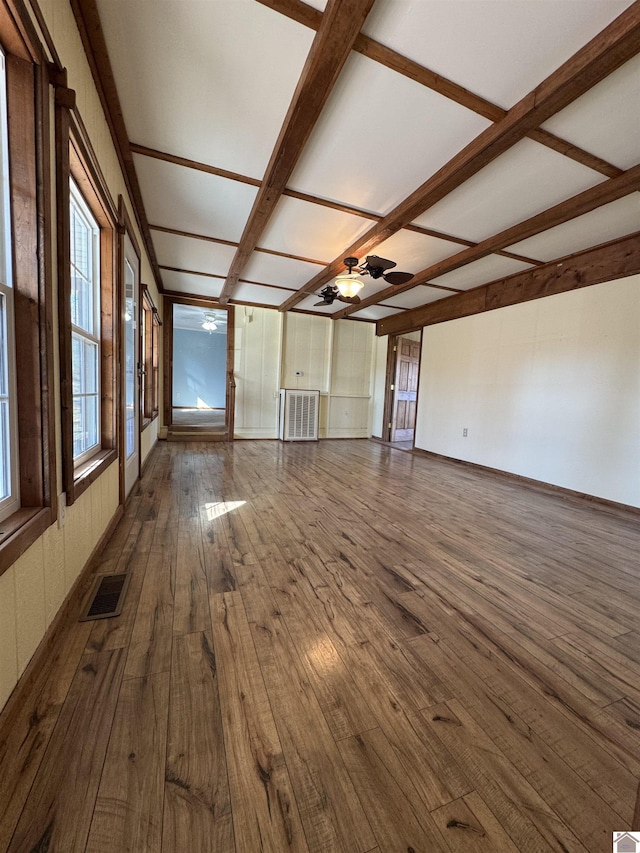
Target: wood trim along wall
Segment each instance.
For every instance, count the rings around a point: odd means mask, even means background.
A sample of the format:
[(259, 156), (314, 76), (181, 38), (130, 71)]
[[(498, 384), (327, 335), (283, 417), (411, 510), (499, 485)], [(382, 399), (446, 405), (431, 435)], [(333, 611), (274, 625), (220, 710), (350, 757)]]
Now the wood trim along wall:
[(70, 589), (14, 689), (2, 711), (3, 717), (10, 730), (12, 721), (22, 708), (23, 698), (29, 688), (50, 665), (51, 657), (59, 646), (59, 639), (67, 624), (77, 620), (84, 599), (94, 581), (92, 570), (96, 560), (113, 534), (124, 513), (123, 506), (118, 506), (110, 522), (92, 551), (84, 567)]
[(345, 250), (324, 270), (301, 287), (300, 291), (282, 304), (279, 309), (284, 312), (298, 303), (309, 291), (322, 286), (343, 269), (343, 258), (347, 255), (362, 256), (427, 210), (510, 148), (545, 121), (575, 100), (640, 51), (640, 6), (636, 3), (625, 11), (599, 34), (510, 109), (505, 117), (485, 130), (372, 228)]
[(162, 279), (146, 217), (142, 196), (134, 165), (125, 124), (98, 12), (96, 0), (70, 0), (71, 5), (78, 29), (113, 142), (144, 244), (158, 290), (163, 291)]
[(380, 320), (377, 324), (376, 335), (397, 334), (415, 330), (426, 326), (573, 290), (630, 275), (640, 273), (640, 232), (566, 257), (537, 268), (513, 275), (412, 310)]
[(494, 468), (477, 463), (459, 459), (419, 448), (414, 447), (412, 452), (421, 456), (444, 460), (457, 465), (468, 467), (498, 478), (514, 481), (540, 492), (561, 496), (569, 500), (587, 501), (591, 504), (595, 504), (616, 513), (624, 513), (625, 515), (640, 516), (640, 508), (573, 490), (560, 486), (531, 478), (501, 469)]
[[(436, 278), (495, 252), (505, 246), (511, 245), (578, 217), (640, 189), (640, 164), (624, 172), (619, 176), (600, 183), (530, 218), (478, 243), (475, 247), (464, 250), (419, 272), (406, 284), (394, 287), (389, 287), (364, 300), (359, 307), (364, 307), (376, 303), (381, 299), (402, 293), (419, 285), (431, 284), (430, 278)], [(356, 311), (356, 306), (349, 306), (337, 314), (336, 320)]]

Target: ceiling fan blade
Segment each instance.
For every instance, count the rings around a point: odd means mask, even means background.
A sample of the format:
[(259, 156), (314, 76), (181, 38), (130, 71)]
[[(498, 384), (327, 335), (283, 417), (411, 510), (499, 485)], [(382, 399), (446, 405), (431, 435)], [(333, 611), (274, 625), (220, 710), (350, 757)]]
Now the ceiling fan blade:
[(396, 266), (396, 262), (376, 256), (367, 256), (366, 261), (367, 266), (383, 270), (384, 271), (392, 268)]
[(322, 300), (314, 304), (313, 307), (316, 307), (325, 305), (330, 304), (325, 301), (326, 300)]
[(340, 294), (337, 296), (338, 300), (350, 304), (359, 304), (361, 300), (359, 296), (356, 295), (352, 297), (347, 297)]
[(399, 272), (393, 272), (386, 274), (383, 276), (386, 282), (391, 285), (399, 285), (404, 284), (414, 277), (412, 273), (397, 271)]

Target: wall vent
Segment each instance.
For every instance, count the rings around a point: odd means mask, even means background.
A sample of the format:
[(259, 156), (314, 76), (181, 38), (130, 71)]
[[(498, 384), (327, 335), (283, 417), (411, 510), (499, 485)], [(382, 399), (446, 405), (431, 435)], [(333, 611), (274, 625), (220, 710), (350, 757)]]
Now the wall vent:
[(290, 441), (318, 440), (319, 404), (319, 391), (280, 389), (280, 423), (279, 436), (281, 440)]
[(131, 574), (123, 573), (121, 574), (105, 574), (97, 577), (78, 621), (95, 620), (117, 616), (121, 613)]

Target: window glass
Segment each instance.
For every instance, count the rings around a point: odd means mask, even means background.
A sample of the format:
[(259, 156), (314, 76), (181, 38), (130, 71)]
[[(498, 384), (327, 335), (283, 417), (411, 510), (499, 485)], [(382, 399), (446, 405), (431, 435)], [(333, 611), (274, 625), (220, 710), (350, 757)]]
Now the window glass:
[(70, 202), (70, 232), (72, 355), (73, 423), (73, 456), (76, 463), (83, 461), (100, 445), (100, 362), (99, 317), (97, 309), (99, 302), (99, 228), (75, 184), (71, 181)]
[(0, 518), (5, 518), (19, 507), (17, 416), (15, 364), (13, 317), (13, 299), (11, 257), (11, 229), (8, 158), (8, 139), (5, 60), (4, 54), (0, 50)]

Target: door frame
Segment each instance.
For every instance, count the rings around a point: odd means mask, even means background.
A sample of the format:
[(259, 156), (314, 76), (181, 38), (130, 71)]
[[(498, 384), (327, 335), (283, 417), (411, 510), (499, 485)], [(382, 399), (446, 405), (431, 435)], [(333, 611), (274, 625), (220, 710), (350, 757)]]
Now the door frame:
[(119, 464), (119, 489), (120, 503), (124, 504), (127, 498), (125, 477), (126, 459), (126, 423), (124, 407), (125, 397), (125, 379), (126, 363), (125, 352), (126, 344), (124, 331), (125, 321), (125, 265), (127, 253), (127, 240), (129, 240), (137, 261), (138, 279), (138, 289), (136, 307), (133, 318), (136, 324), (134, 343), (134, 350), (136, 361), (135, 379), (136, 397), (134, 404), (137, 420), (136, 440), (138, 460), (136, 478), (140, 478), (141, 468), (141, 443), (142, 421), (140, 417), (140, 390), (139, 371), (140, 337), (139, 306), (141, 298), (141, 252), (123, 196), (121, 194), (118, 198), (118, 301), (119, 333), (120, 337), (119, 354), (120, 358), (118, 386), (119, 433), (118, 440)]
[[(391, 444), (391, 436), (395, 390), (395, 380), (397, 364), (397, 358), (398, 340), (406, 335), (399, 334), (397, 335), (389, 336), (388, 343), (385, 382), (385, 389), (383, 417), (382, 440)], [(418, 368), (418, 390), (416, 393), (416, 417), (417, 412), (420, 378), (420, 373), (422, 365), (422, 343), (423, 331), (420, 329), (420, 358)], [(415, 424), (414, 426), (414, 445), (415, 443)]]
[[(177, 436), (181, 433), (203, 433), (201, 440), (212, 441), (233, 441), (234, 431), (235, 397), (234, 342), (234, 305), (222, 305), (216, 300), (205, 297), (187, 296), (182, 297), (174, 293), (163, 297), (163, 421), (169, 435)], [(205, 309), (225, 310), (227, 314), (225, 411), (225, 431), (220, 433), (211, 433), (206, 426), (191, 426), (182, 428), (174, 426), (172, 418), (173, 370), (173, 304), (183, 304)]]

